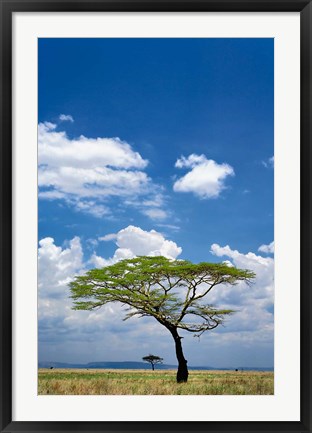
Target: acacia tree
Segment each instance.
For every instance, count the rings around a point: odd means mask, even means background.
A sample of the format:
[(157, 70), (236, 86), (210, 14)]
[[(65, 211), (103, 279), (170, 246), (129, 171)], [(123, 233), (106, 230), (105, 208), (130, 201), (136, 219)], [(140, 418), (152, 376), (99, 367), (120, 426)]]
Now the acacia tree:
[(145, 362), (149, 362), (151, 364), (152, 368), (153, 372), (156, 364), (162, 364), (163, 360), (163, 358), (150, 354), (149, 355), (142, 358)]
[(204, 299), (214, 287), (221, 284), (234, 285), (241, 280), (249, 284), (254, 275), (251, 271), (230, 267), (223, 263), (204, 263), (194, 264), (188, 261), (180, 260), (170, 260), (162, 256), (152, 257), (143, 256), (131, 259), (127, 259), (101, 269), (92, 269), (82, 276), (78, 276), (70, 283), (71, 295), (74, 301), (73, 310), (93, 310), (99, 308), (108, 303), (117, 302), (127, 306), (127, 313), (124, 320), (137, 316), (142, 317), (149, 316), (154, 318), (169, 331), (174, 340), (176, 355), (178, 361), (177, 382), (186, 382), (188, 378), (187, 361), (184, 357), (179, 330), (187, 331), (199, 336), (206, 331), (213, 329), (224, 322), (224, 318), (235, 311), (228, 309), (219, 309), (209, 304), (203, 303)]

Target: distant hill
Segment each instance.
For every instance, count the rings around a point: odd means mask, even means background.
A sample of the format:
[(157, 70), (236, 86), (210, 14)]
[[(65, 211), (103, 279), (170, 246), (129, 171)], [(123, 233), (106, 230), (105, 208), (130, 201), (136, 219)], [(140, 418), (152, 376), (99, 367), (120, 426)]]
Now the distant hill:
[[(152, 368), (149, 363), (130, 361), (118, 362), (91, 362), (86, 364), (54, 362), (44, 361), (39, 361), (38, 366), (40, 368), (52, 368), (85, 369), (144, 369), (148, 370)], [(219, 368), (208, 366), (188, 366), (189, 370), (227, 370), (231, 371), (236, 369), (240, 371), (244, 370), (247, 371), (274, 371), (273, 367), (265, 367), (261, 368), (255, 367), (243, 367), (223, 368)], [(155, 368), (158, 370), (171, 369), (177, 369), (177, 365), (162, 364), (158, 364)]]
[[(49, 367), (58, 368), (68, 368), (87, 369), (85, 368), (94, 369), (151, 369), (151, 365), (147, 363), (141, 362), (130, 361), (118, 362), (92, 362), (85, 364), (66, 363), (58, 362), (39, 362), (39, 368), (51, 368)], [(158, 369), (175, 369), (178, 367), (175, 365), (159, 364), (155, 367)]]

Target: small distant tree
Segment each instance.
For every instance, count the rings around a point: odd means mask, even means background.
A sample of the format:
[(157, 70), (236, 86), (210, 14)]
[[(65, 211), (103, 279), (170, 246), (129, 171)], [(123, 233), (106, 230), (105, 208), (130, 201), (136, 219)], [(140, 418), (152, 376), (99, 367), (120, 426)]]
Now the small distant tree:
[(255, 275), (252, 271), (230, 267), (223, 263), (204, 263), (194, 264), (188, 261), (180, 260), (170, 260), (162, 256), (154, 257), (142, 257), (127, 259), (101, 269), (92, 269), (82, 276), (77, 276), (70, 285), (75, 310), (92, 310), (97, 309), (108, 303), (118, 302), (129, 307), (124, 321), (134, 316), (144, 317), (148, 316), (154, 318), (169, 331), (174, 340), (176, 355), (178, 362), (177, 383), (186, 382), (188, 378), (187, 361), (184, 357), (179, 330), (187, 331), (196, 335), (200, 335), (206, 331), (211, 330), (223, 323), (226, 316), (232, 314), (234, 310), (217, 308), (212, 305), (203, 302), (211, 290), (220, 284), (233, 286), (242, 280), (248, 284)]
[(162, 364), (163, 360), (163, 358), (150, 354), (149, 355), (142, 358), (144, 361), (150, 363), (152, 367), (153, 372), (156, 364)]

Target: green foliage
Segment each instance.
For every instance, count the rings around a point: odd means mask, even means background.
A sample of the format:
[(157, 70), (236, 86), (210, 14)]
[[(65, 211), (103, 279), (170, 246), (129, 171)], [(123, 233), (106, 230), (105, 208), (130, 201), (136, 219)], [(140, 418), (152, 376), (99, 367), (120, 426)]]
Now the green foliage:
[(156, 364), (161, 364), (163, 362), (163, 358), (160, 357), (155, 355), (150, 354), (142, 358), (143, 361), (148, 362), (153, 365)]
[(213, 287), (221, 284), (234, 285), (241, 281), (245, 281), (248, 285), (255, 276), (253, 272), (228, 266), (223, 263), (202, 263), (196, 264), (183, 260), (170, 260), (162, 256), (154, 257), (144, 256), (121, 261), (113, 265), (99, 269), (92, 269), (82, 276), (77, 276), (70, 285), (71, 295), (74, 301), (74, 310), (93, 310), (111, 302), (118, 302), (128, 307), (127, 313), (124, 320), (137, 315), (141, 317), (150, 316), (169, 329), (178, 328), (200, 334), (221, 324), (226, 316), (234, 312), (233, 310), (217, 309), (213, 305), (201, 303)]
[(144, 361), (154, 363), (161, 363), (163, 360), (164, 359), (160, 357), (155, 355), (150, 354), (142, 358)]

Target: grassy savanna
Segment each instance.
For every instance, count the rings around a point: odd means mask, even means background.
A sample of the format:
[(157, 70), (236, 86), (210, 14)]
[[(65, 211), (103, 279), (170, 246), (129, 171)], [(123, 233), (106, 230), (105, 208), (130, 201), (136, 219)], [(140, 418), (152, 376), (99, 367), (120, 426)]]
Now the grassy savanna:
[(274, 394), (274, 372), (242, 371), (231, 371), (191, 370), (188, 382), (179, 384), (176, 381), (176, 370), (160, 370), (156, 371), (142, 370), (108, 370), (48, 369), (39, 369), (38, 382), (38, 395), (45, 395), (169, 395), (265, 395)]

